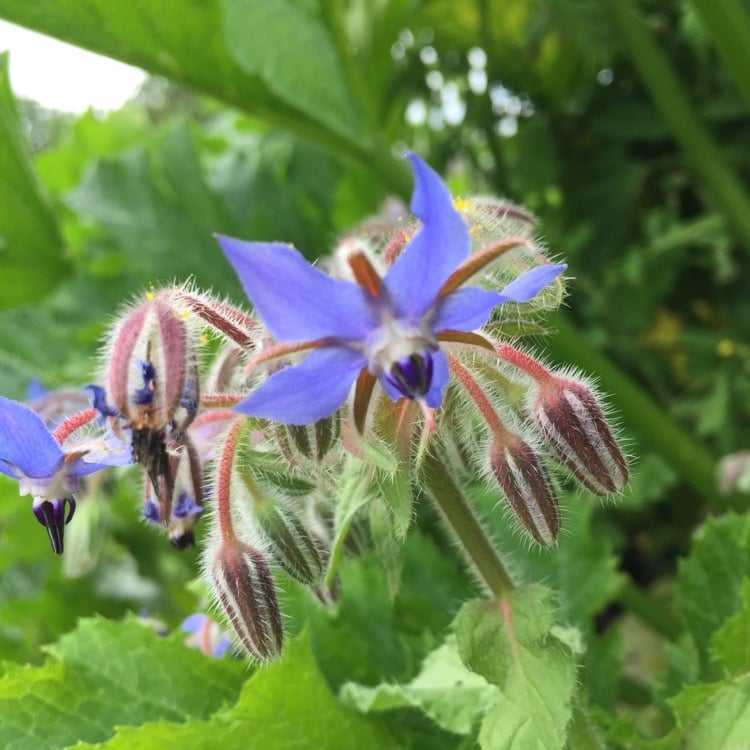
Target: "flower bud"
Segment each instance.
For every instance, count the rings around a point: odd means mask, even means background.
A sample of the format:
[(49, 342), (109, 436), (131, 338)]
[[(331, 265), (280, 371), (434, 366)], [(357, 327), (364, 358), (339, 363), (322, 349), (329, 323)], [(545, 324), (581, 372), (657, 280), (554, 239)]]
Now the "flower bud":
[(491, 469), (511, 508), (524, 530), (539, 544), (548, 545), (557, 538), (560, 528), (560, 514), (559, 505), (551, 487), (546, 471), (538, 454), (532, 447), (517, 435), (506, 434), (494, 437), (490, 449), (490, 463)]
[(197, 409), (199, 383), (195, 350), (195, 332), (190, 319), (192, 313), (169, 292), (161, 292), (156, 295), (150, 294), (144, 302), (130, 311), (114, 328), (107, 357), (107, 392), (115, 406), (128, 421), (134, 432), (145, 431), (160, 432), (173, 425), (181, 433), (189, 424)]
[(207, 570), (215, 596), (242, 644), (253, 657), (259, 660), (270, 660), (280, 652), (283, 642), (283, 626), (274, 584), (268, 564), (264, 556), (258, 549), (233, 539), (221, 545), (213, 559), (208, 562)]
[(626, 461), (616, 440), (613, 435), (598, 399), (592, 390), (582, 382), (568, 377), (553, 376), (540, 383), (532, 408), (533, 417), (546, 442), (560, 460), (588, 490), (598, 495), (618, 492), (628, 480), (628, 469)]
[(276, 439), (283, 456), (291, 463), (321, 462), (335, 443), (340, 433), (340, 418), (337, 412), (330, 416), (322, 419), (310, 425), (278, 425), (276, 432)]

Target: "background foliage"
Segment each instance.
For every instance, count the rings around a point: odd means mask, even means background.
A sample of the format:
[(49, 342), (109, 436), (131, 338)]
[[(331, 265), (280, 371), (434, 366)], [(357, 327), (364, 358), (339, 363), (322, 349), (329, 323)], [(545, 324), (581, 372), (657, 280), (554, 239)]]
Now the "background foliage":
[[(574, 278), (565, 314), (550, 320), (549, 357), (582, 366), (612, 394), (634, 461), (634, 480), (619, 503), (601, 508), (578, 489), (566, 494), (564, 537), (552, 551), (533, 550), (507, 527), (494, 498), (478, 498), (519, 579), (553, 590), (523, 589), (516, 607), (531, 623), (558, 622), (550, 632), (525, 628), (519, 637), (521, 670), (509, 670), (501, 634), (483, 610), (475, 588), (427, 507), (406, 543), (402, 587), (396, 596), (374, 553), (345, 563), (339, 608), (325, 612), (289, 583), (285, 595), (291, 630), (300, 634), (279, 662), (254, 673), (232, 659), (213, 661), (182, 647), (180, 634), (161, 638), (130, 612), (148, 613), (170, 630), (202, 604), (194, 552), (177, 554), (138, 520), (136, 490), (127, 471), (102, 479), (90, 509), (93, 535), (58, 561), (13, 483), (0, 478), (0, 746), (11, 748), (261, 747), (540, 747), (750, 748), (750, 520), (746, 494), (718, 490), (717, 460), (750, 446), (750, 273), (749, 119), (750, 6), (741, 0), (471, 0), (304, 0), (144, 0), (125, 4), (94, 0), (0, 0), (0, 17), (142, 67), (154, 75), (135, 99), (116, 112), (71, 118), (12, 99), (3, 57), (0, 65), (0, 393), (21, 399), (35, 377), (48, 387), (89, 382), (95, 372), (97, 343), (110, 314), (127, 297), (153, 284), (188, 277), (240, 300), (240, 289), (211, 234), (292, 241), (312, 258), (327, 251), (335, 235), (377, 209), (389, 194), (407, 198), (410, 176), (395, 155), (408, 144), (446, 176), (455, 193), (497, 192), (534, 210), (553, 254), (565, 257)], [(531, 709), (547, 717), (517, 735)]]

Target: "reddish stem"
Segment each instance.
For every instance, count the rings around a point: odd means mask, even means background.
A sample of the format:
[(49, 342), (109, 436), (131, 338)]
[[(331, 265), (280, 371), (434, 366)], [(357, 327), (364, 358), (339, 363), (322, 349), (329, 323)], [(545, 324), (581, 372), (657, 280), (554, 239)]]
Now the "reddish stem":
[(223, 542), (232, 544), (236, 541), (231, 514), (231, 481), (233, 464), (244, 420), (238, 421), (228, 430), (222, 450), (217, 473), (216, 488), (216, 503), (220, 534)]
[(239, 394), (233, 394), (228, 393), (224, 394), (215, 394), (203, 395), (201, 398), (201, 406), (209, 408), (226, 407), (232, 407), (244, 400), (247, 396)]
[(525, 372), (542, 385), (552, 379), (554, 376), (536, 360), (511, 346), (506, 344), (501, 344), (497, 346), (497, 352), (500, 357), (511, 364)]
[(467, 393), (472, 399), (491, 430), (497, 437), (502, 438), (507, 436), (508, 432), (484, 391), (468, 369), (453, 356), (448, 354), (449, 365), (452, 371)]

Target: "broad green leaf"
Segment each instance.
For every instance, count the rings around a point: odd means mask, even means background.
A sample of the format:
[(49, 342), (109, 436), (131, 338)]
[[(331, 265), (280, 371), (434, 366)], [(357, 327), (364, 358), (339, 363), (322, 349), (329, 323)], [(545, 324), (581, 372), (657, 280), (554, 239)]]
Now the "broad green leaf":
[[(98, 746), (104, 750), (159, 750), (170, 747), (188, 747), (192, 750), (237, 750), (303, 748), (319, 750), (350, 748), (379, 750), (394, 746), (394, 739), (382, 723), (344, 708), (331, 693), (321, 675), (313, 658), (308, 637), (302, 636), (286, 646), (281, 659), (260, 670), (247, 682), (236, 703), (231, 708), (219, 711), (206, 721), (199, 717), (182, 724), (163, 721), (138, 728), (120, 729), (110, 741)], [(79, 745), (80, 750), (91, 745)]]
[(291, 103), (336, 130), (356, 132), (356, 115), (337, 54), (330, 36), (320, 17), (319, 3), (315, 0), (272, 0), (260, 3), (255, 0), (220, 0), (224, 13), (224, 29), (227, 51), (242, 70), (261, 79), (281, 100)]
[(711, 654), (713, 659), (724, 666), (730, 675), (737, 676), (750, 671), (750, 578), (744, 578), (741, 591), (742, 609), (737, 614), (727, 619), (715, 633), (711, 642)]
[(0, 308), (13, 306), (32, 301), (37, 301), (56, 287), (70, 270), (64, 255), (62, 240), (56, 218), (41, 190), (17, 114), (8, 76), (8, 54), (0, 52), (0, 178)]
[(529, 750), (533, 748), (552, 750), (565, 747), (567, 725), (572, 717), (572, 701), (576, 678), (576, 666), (570, 648), (553, 633), (554, 610), (551, 591), (535, 586), (513, 591), (505, 598), (495, 601), (473, 601), (465, 604), (454, 623), (460, 654), (467, 666), (500, 688), (503, 697), (485, 716), (480, 733), (480, 745), (489, 750)]
[(0, 745), (7, 750), (48, 750), (65, 747), (79, 740), (99, 742), (111, 737), (116, 727), (164, 718), (174, 722), (186, 721), (191, 717), (206, 717), (236, 696), (246, 674), (246, 666), (231, 660), (211, 660), (199, 652), (187, 648), (176, 638), (160, 639), (152, 629), (133, 618), (119, 623), (96, 618), (82, 621), (77, 629), (48, 650), (52, 658), (41, 667), (23, 667), (7, 663), (0, 681)]
[(734, 750), (747, 747), (750, 736), (750, 673), (746, 672), (735, 678), (718, 683), (689, 685), (677, 696), (670, 701), (675, 713), (677, 725), (667, 736), (654, 743), (642, 743), (641, 746), (651, 750)]
[(73, 4), (65, 0), (42, 0), (32, 3), (18, 3), (13, 0), (0, 0), (0, 16), (13, 22), (140, 67), (216, 97), (300, 134), (359, 151), (354, 110), (349, 106), (340, 66), (324, 26), (317, 16), (315, 4), (285, 2), (253, 3), (206, 0), (181, 3), (177, 12), (173, 0), (151, 0), (125, 5), (104, 0), (82, 0)]
[(677, 580), (677, 602), (687, 627), (699, 649), (704, 674), (709, 677), (717, 676), (715, 667), (710, 663), (709, 646), (713, 633), (720, 627), (726, 618), (735, 614), (741, 607), (741, 589), (744, 579), (750, 575), (750, 546), (748, 517), (728, 514), (720, 518), (710, 518), (701, 529), (694, 541), (692, 549), (688, 557), (680, 561)]
[(480, 675), (468, 669), (459, 656), (454, 635), (450, 635), (443, 644), (426, 658), (418, 675), (408, 685), (385, 683), (373, 688), (351, 683), (344, 684), (339, 694), (345, 703), (364, 713), (378, 712), (409, 706), (417, 707), (444, 729), (462, 735), (468, 734), (487, 710), (500, 699), (500, 691)]

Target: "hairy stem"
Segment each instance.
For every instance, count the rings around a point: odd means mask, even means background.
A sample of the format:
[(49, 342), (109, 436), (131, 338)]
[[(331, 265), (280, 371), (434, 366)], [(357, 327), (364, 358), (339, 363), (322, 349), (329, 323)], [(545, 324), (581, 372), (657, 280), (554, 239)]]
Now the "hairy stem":
[(428, 452), (425, 457), (422, 469), (422, 481), (427, 492), (438, 508), (465, 555), (472, 564), (482, 582), (495, 598), (502, 598), (515, 587), (499, 555), (470, 505), (459, 488), (455, 483), (443, 462), (432, 452)]

